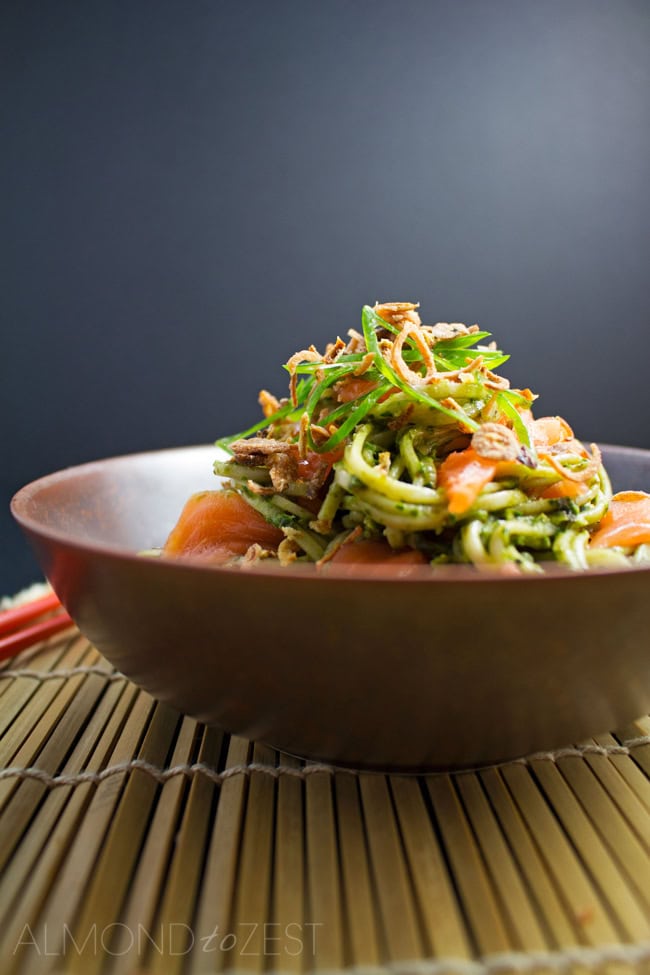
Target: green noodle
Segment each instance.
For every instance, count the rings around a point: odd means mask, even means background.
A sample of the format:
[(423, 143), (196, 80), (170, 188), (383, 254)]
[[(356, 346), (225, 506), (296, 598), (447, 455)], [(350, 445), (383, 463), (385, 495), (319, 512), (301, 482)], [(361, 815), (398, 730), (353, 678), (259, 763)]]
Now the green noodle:
[[(277, 412), (245, 433), (244, 437), (268, 428), (268, 435), (306, 446), (314, 457), (340, 451), (320, 492), (317, 513), (298, 502), (304, 497), (314, 498), (306, 481), (295, 479), (278, 488), (271, 464), (241, 460), (232, 436), (220, 442), (236, 454), (233, 460), (217, 461), (214, 469), (268, 521), (283, 531), (298, 558), (314, 562), (329, 560), (353, 535), (383, 541), (395, 549), (418, 548), (431, 563), (454, 562), (489, 568), (513, 564), (521, 572), (539, 573), (552, 561), (573, 570), (650, 563), (650, 543), (628, 548), (589, 548), (590, 536), (609, 508), (613, 493), (607, 474), (570, 435), (555, 458), (534, 445), (525, 416), (532, 396), (495, 382), (491, 371), (507, 359), (498, 349), (474, 345), (490, 333), (469, 330), (435, 343), (428, 361), (410, 333), (402, 343), (402, 372), (388, 352), (400, 329), (366, 306), (363, 313), (363, 338), (331, 360), (314, 361), (312, 351), (292, 371), (309, 377), (295, 385), (294, 401), (283, 401)], [(447, 455), (468, 446), (472, 434), (497, 417), (516, 438), (521, 449), (514, 461), (510, 456), (494, 468), (496, 473), (461, 513), (449, 511), (449, 496), (439, 473)], [(541, 496), (546, 488), (566, 478), (581, 480), (578, 498)], [(359, 394), (341, 402), (336, 392), (343, 383), (360, 376)]]

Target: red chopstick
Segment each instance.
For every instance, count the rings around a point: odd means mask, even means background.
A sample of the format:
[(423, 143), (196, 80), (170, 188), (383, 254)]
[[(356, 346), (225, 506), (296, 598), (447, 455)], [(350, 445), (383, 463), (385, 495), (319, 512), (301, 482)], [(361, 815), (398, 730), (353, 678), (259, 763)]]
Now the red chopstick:
[[(64, 610), (55, 594), (51, 594), (0, 613), (0, 660), (6, 659), (18, 653), (22, 650), (73, 625), (73, 621)], [(45, 614), (50, 614), (45, 619), (39, 620)]]
[(0, 636), (15, 629), (48, 612), (61, 609), (61, 605), (55, 593), (51, 593), (45, 596), (22, 604), (13, 608), (0, 612)]

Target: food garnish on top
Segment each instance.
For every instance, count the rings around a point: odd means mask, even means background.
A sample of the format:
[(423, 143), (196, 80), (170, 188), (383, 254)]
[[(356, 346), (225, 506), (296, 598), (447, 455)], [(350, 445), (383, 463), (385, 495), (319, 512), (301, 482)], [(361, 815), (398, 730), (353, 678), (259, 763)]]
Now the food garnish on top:
[(593, 567), (627, 566), (650, 560), (650, 494), (633, 490), (613, 496), (598, 446), (584, 446), (561, 416), (533, 417), (532, 405), (537, 398), (529, 389), (514, 389), (497, 371), (508, 359), (478, 326), (458, 323), (423, 324), (416, 303), (392, 302), (363, 307), (361, 332), (350, 328), (346, 342), (339, 337), (321, 353), (313, 346), (295, 353), (288, 361), (289, 395), (280, 400), (264, 389), (258, 397), (265, 417), (248, 431), (216, 441), (231, 456), (214, 464), (215, 473), (227, 479), (227, 487), (191, 497), (162, 552), (248, 566), (265, 559), (316, 563), (317, 567), (340, 563), (417, 564), (461, 563), (508, 572), (542, 572), (552, 562), (577, 570)]

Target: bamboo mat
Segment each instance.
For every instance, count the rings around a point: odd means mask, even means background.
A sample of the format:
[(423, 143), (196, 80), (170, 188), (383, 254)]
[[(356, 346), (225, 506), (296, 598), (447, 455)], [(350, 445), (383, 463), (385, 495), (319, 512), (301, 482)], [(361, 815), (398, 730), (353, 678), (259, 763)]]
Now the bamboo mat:
[(650, 718), (582, 745), (476, 772), (411, 777), (350, 772), (309, 764), (196, 723), (153, 701), (114, 670), (84, 638), (77, 633), (25, 653), (0, 669), (0, 973), (59, 973), (115, 975), (233, 972), (335, 972), (480, 975), (514, 972), (650, 972)]

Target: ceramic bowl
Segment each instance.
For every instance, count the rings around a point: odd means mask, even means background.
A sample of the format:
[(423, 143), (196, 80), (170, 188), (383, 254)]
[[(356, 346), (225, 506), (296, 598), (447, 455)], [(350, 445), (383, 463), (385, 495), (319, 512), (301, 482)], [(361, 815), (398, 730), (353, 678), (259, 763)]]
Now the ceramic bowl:
[[(404, 771), (474, 767), (564, 745), (616, 728), (650, 709), (650, 568), (504, 577), (485, 575), (456, 566), (440, 573), (417, 567), (373, 576), (368, 569), (347, 567), (325, 573), (269, 566), (246, 571), (140, 556), (139, 551), (162, 545), (190, 493), (216, 485), (212, 470), (215, 447), (201, 446), (118, 457), (60, 471), (22, 488), (11, 505), (57, 595), (88, 639), (121, 671), (156, 697), (201, 720), (306, 758), (361, 768)], [(604, 446), (604, 458), (616, 489), (650, 489), (650, 451)]]

